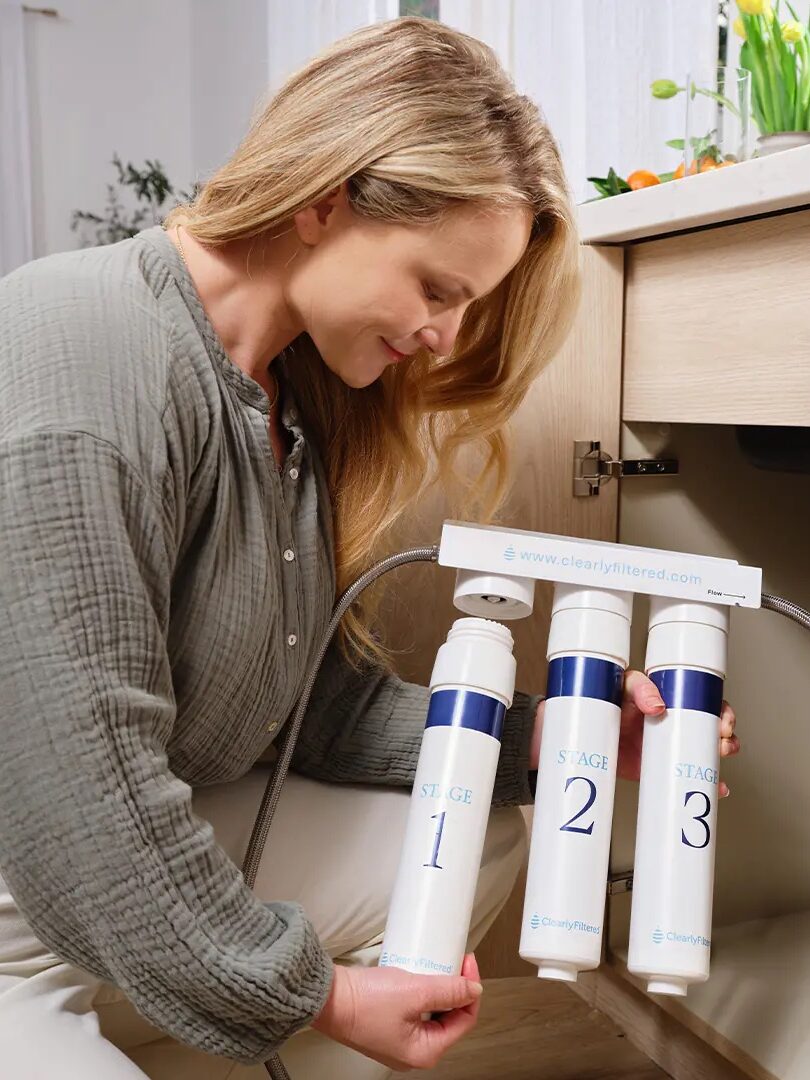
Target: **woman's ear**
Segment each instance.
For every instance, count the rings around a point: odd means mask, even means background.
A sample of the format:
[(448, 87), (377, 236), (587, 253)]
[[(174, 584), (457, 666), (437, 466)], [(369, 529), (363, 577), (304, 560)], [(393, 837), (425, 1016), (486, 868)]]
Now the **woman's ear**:
[(335, 220), (335, 209), (347, 207), (347, 185), (344, 181), (313, 204), (297, 212), (294, 216), (294, 223), (301, 242), (309, 246), (315, 246), (325, 232)]

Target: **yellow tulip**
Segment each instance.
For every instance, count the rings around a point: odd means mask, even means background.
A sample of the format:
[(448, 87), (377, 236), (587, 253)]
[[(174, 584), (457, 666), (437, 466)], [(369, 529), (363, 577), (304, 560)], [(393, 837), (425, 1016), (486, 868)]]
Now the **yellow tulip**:
[(795, 43), (802, 39), (804, 35), (804, 27), (799, 21), (788, 21), (783, 24), (781, 30), (782, 40), (786, 43)]
[(746, 39), (746, 34), (744, 24), (742, 18), (738, 16), (733, 22), (732, 26), (735, 33), (741, 38)]
[(737, 0), (737, 5), (740, 11), (744, 14), (753, 16), (757, 16), (761, 15), (770, 20), (772, 16), (772, 7), (768, 0)]

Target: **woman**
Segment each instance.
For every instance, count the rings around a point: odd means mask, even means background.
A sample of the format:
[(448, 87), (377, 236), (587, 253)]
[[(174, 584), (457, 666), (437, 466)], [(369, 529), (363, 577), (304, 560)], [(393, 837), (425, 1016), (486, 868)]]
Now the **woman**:
[[(353, 612), (319, 679), (254, 896), (237, 870), (264, 780), (254, 765), (282, 728), (301, 689), (335, 597), (385, 545), (390, 527), (426, 486), (431, 461), (439, 478), (452, 478), (452, 456), (465, 443), (483, 446), (486, 466), (477, 483), (495, 505), (506, 476), (502, 428), (565, 333), (576, 292), (576, 237), (557, 147), (531, 102), (519, 96), (484, 45), (433, 22), (407, 18), (361, 30), (322, 53), (276, 94), (230, 161), (163, 224), (111, 247), (53, 256), (28, 265), (0, 283), (2, 399), (0, 403), (0, 705), (4, 747), (0, 777), (0, 1043), (4, 1076), (253, 1076), (234, 1062), (257, 1063), (307, 1025), (390, 1068), (429, 1067), (475, 1023), (479, 985), (472, 955), (461, 977), (416, 976), (375, 966), (413, 771), (425, 716), (426, 691), (384, 672), (368, 606)], [(518, 694), (508, 716), (471, 942), (477, 942), (507, 896), (523, 855), (517, 804), (530, 802), (542, 723), (540, 699)], [(621, 772), (637, 776), (641, 719), (657, 690), (640, 672), (627, 677)], [(728, 707), (721, 730), (723, 753), (738, 749)]]

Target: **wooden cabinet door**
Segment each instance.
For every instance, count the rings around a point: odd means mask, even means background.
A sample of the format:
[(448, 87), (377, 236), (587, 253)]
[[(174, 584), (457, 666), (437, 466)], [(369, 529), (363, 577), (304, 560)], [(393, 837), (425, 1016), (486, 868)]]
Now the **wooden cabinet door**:
[[(573, 496), (573, 457), (575, 440), (599, 439), (604, 450), (619, 456), (623, 296), (623, 248), (582, 247), (583, 292), (577, 318), (565, 345), (537, 380), (512, 422), (514, 483), (502, 521), (517, 528), (615, 542), (618, 536), (618, 482), (604, 484), (598, 497)], [(404, 568), (389, 576), (384, 609), (384, 624), (388, 643), (398, 651), (396, 668), (404, 678), (426, 684), (438, 649), (458, 612), (452, 602), (455, 572), (429, 563)], [(547, 642), (553, 584), (537, 582), (534, 616), (509, 624), (516, 642), (518, 688), (541, 693), (545, 687)], [(526, 973), (535, 970), (520, 960), (517, 951), (525, 879), (521, 877), (509, 901), (477, 952), (483, 976), (489, 977)], [(437, 496), (417, 507), (402, 527), (398, 545), (437, 542), (447, 510)]]

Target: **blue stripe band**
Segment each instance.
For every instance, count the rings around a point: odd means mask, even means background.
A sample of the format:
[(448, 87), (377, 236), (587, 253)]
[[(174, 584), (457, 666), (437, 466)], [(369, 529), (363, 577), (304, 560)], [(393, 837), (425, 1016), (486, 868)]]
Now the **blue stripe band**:
[(506, 710), (506, 706), (498, 700), (487, 695), (469, 690), (449, 690), (436, 690), (431, 695), (425, 728), (445, 726), (460, 727), (472, 730), (476, 730), (500, 740)]
[(579, 697), (592, 698), (609, 702), (617, 706), (621, 706), (624, 669), (616, 663), (595, 657), (572, 655), (557, 657), (551, 660), (548, 667), (547, 688), (546, 697)]
[(708, 672), (685, 668), (659, 669), (648, 676), (655, 684), (668, 708), (679, 708), (705, 712), (720, 717), (722, 708), (723, 680), (718, 676)]

